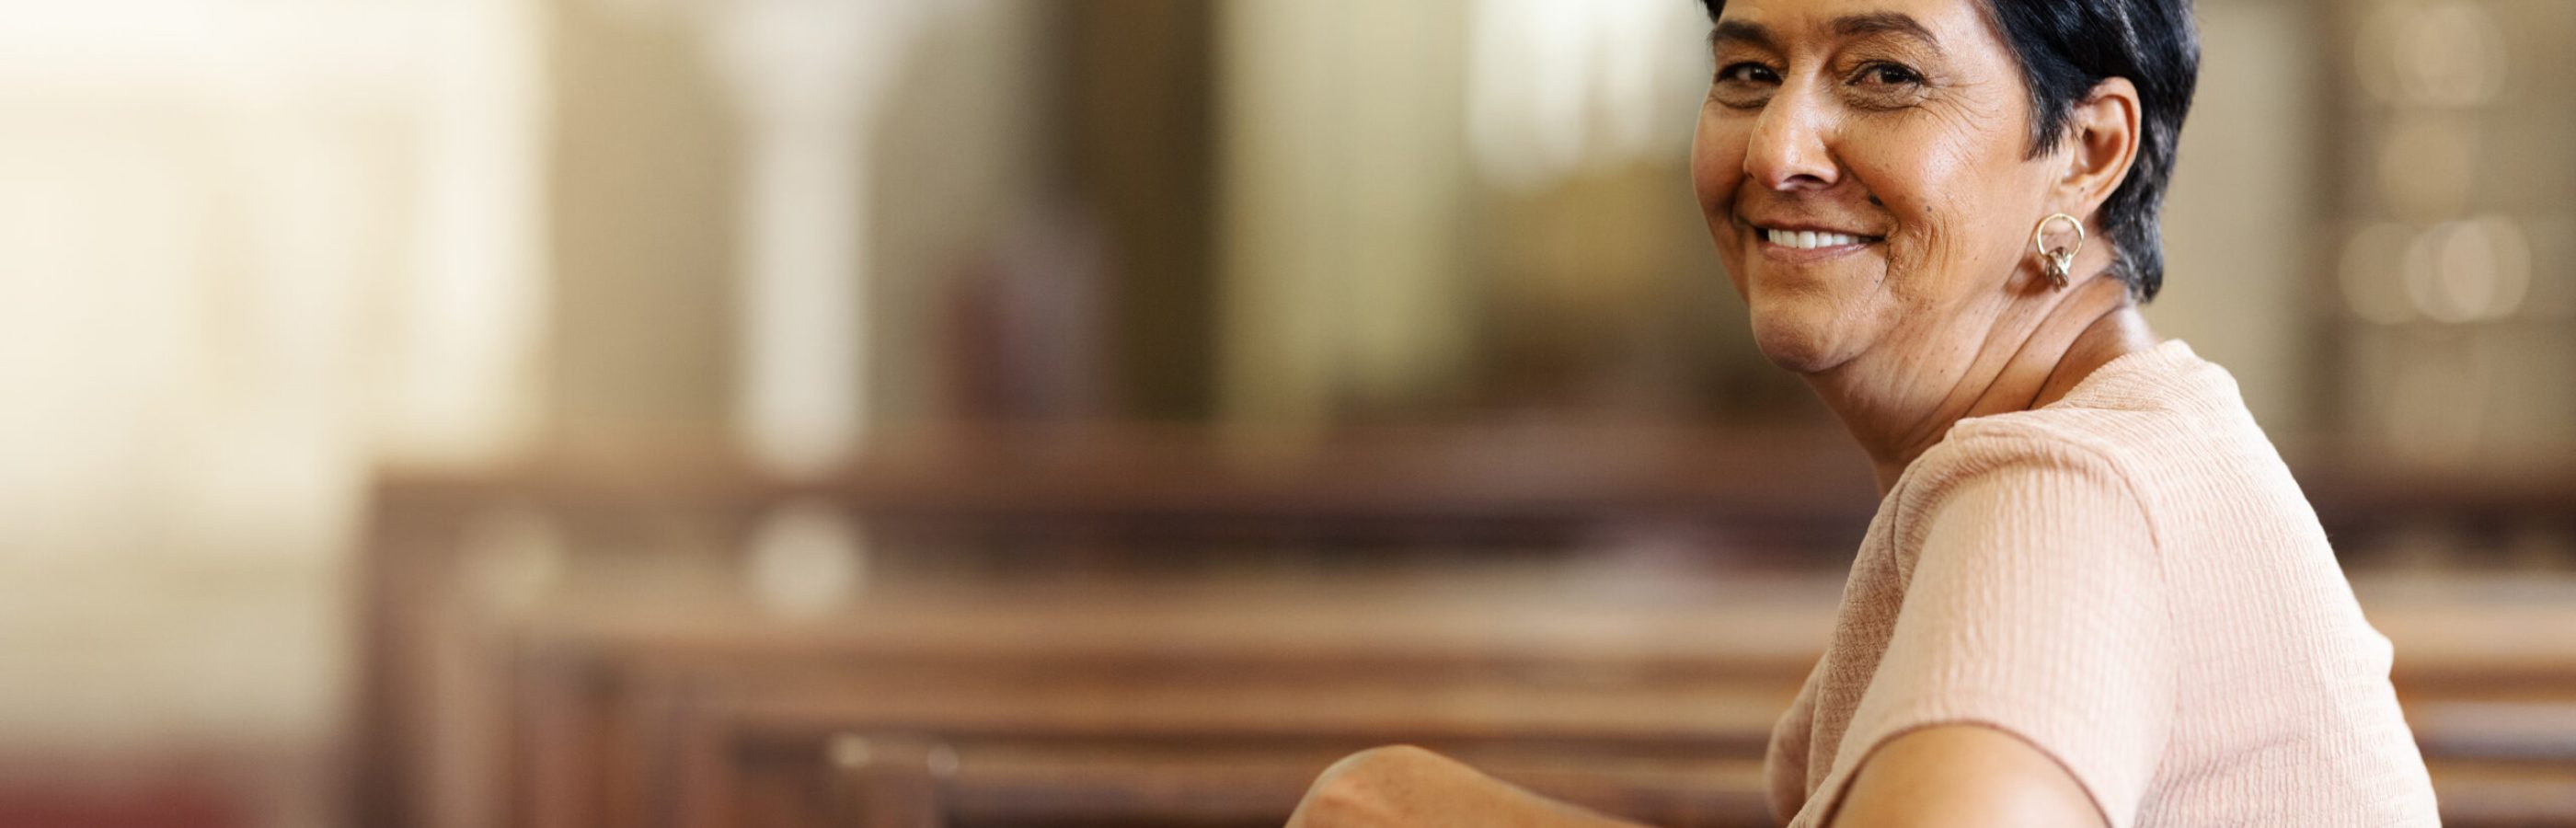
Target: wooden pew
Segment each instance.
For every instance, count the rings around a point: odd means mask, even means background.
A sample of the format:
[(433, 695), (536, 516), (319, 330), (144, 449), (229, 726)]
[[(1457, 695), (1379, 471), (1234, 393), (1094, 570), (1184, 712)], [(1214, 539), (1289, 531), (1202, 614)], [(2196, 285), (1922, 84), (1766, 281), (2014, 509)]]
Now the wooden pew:
[[(1325, 763), (1361, 746), (1408, 741), (1455, 753), (1540, 790), (1662, 825), (1765, 825), (1759, 770), (1763, 735), (1818, 654), (1850, 547), (1870, 506), (1865, 471), (1794, 460), (1823, 442), (1629, 438), (1535, 449), (1395, 439), (1268, 460), (1201, 442), (1106, 438), (887, 455), (838, 479), (792, 484), (701, 461), (389, 479), (381, 489), (365, 570), (366, 664), (355, 810), (364, 824), (414, 828), (605, 826), (1274, 824)], [(2365, 607), (2399, 652), (2395, 676), (2453, 825), (2576, 824), (2576, 589), (2545, 577), (2386, 578), (2357, 577)], [(878, 576), (845, 608), (818, 618), (784, 618), (744, 593), (740, 546), (767, 507), (789, 500), (837, 504), (875, 532)], [(492, 570), (470, 538), (494, 511), (535, 516), (563, 535), (552, 564)], [(2322, 513), (2355, 516), (2338, 541), (2453, 513), (2400, 515), (2408, 501), (2384, 487), (2318, 487)], [(2423, 501), (2482, 523), (2561, 517), (2556, 489)], [(1255, 578), (1196, 548), (1243, 537), (1312, 550), (1312, 562)], [(983, 557), (968, 567), (905, 552), (944, 533), (972, 536)], [(1686, 557), (1589, 548), (1644, 533), (1704, 543)], [(1050, 538), (1080, 537), (1081, 566), (1057, 560)]]
[[(1701, 608), (1533, 607), (1534, 617), (1492, 620), (1494, 601), (1527, 603), (1526, 586), (1433, 607), (1213, 591), (1151, 607), (1073, 601), (1034, 609), (1014, 596), (950, 596), (949, 603), (860, 609), (827, 631), (743, 628), (682, 638), (605, 630), (565, 631), (524, 655), (525, 697), (536, 710), (613, 712), (583, 718), (544, 713), (527, 750), (537, 768), (523, 812), (531, 825), (649, 824), (686, 826), (897, 824), (926, 808), (968, 825), (1277, 823), (1318, 771), (1338, 757), (1374, 744), (1417, 743), (1463, 756), (1532, 787), (1611, 811), (1670, 825), (1766, 825), (1758, 769), (1768, 728), (1808, 668), (1807, 654), (1768, 642), (1817, 640), (1832, 586), (1807, 579), (1775, 586), (1805, 597), (1793, 603), (1745, 584)], [(605, 745), (642, 761), (594, 762)], [(887, 791), (911, 791), (915, 805), (885, 806)]]

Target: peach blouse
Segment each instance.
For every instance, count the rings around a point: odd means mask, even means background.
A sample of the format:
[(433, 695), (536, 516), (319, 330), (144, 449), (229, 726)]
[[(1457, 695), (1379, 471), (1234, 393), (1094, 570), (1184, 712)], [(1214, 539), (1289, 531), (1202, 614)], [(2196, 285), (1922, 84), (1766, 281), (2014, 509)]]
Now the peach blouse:
[(1828, 649), (1772, 735), (1767, 771), (1773, 809), (1795, 827), (1820, 826), (1871, 749), (1909, 730), (1950, 722), (1987, 725), (2015, 734), (2062, 762), (2116, 828), (2135, 826), (2436, 826), (2439, 818), (2427, 773), (2390, 684), (2391, 646), (2365, 619), (2305, 496), (2244, 405), (2233, 377), (2176, 340), (2107, 363), (2058, 402), (2037, 410), (1963, 420), (1905, 471), (1878, 509), (1851, 570)]

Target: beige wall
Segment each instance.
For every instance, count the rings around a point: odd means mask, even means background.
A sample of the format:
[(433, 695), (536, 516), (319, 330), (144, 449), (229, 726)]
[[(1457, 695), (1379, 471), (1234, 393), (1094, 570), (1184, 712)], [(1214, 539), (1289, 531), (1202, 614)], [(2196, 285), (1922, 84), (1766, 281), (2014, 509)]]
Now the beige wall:
[(2322, 181), (2330, 159), (2320, 153), (2332, 104), (2318, 93), (2330, 66), (2316, 5), (2302, 0), (2214, 0), (2197, 5), (2204, 38), (2202, 73), (2164, 213), (2168, 283), (2146, 314), (2161, 335), (2187, 340), (2197, 352), (2234, 373), (2257, 420), (2276, 433), (2311, 425), (2311, 402), (2327, 388), (2317, 344), (2335, 300), (2319, 270), (2333, 249)]
[[(280, 782), (257, 818), (278, 825), (327, 824), (331, 760), (352, 668), (351, 570), (372, 475), (385, 466), (478, 466), (557, 452), (603, 455), (727, 441), (734, 124), (708, 72), (702, 20), (685, 5), (596, 1), (444, 0), (375, 3), (107, 1), (13, 7), (0, 37), (0, 413), (0, 759), (11, 774), (35, 758), (108, 764), (180, 754), (248, 758), (230, 771)], [(1039, 161), (1040, 19), (1020, 3), (988, 3), (946, 17), (924, 32), (876, 145), (884, 242), (871, 258), (887, 415), (919, 418), (944, 263), (986, 241), (1030, 197)]]
[(1369, 0), (1234, 0), (1222, 7), (1218, 41), (1226, 86), (1219, 92), (1222, 222), (1219, 226), (1221, 412), (1235, 422), (1296, 427), (1322, 426), (1347, 407), (1396, 404), (1456, 383), (1467, 366), (1476, 289), (1466, 279), (1461, 221), (1467, 205), (1464, 127), (1465, 3), (1455, 0), (1391, 3)]

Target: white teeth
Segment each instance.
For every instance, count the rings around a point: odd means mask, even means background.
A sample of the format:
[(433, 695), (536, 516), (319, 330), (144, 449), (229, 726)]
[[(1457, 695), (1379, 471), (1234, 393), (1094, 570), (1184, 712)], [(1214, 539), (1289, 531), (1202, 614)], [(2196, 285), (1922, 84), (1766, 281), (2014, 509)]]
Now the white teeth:
[(1763, 234), (1766, 240), (1776, 245), (1796, 249), (1811, 249), (1858, 244), (1863, 240), (1855, 236), (1828, 232), (1763, 230)]

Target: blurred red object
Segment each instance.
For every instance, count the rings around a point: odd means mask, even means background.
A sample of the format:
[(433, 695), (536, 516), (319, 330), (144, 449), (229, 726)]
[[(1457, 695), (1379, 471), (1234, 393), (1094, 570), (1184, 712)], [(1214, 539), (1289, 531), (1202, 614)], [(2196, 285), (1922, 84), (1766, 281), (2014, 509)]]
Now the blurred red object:
[(107, 791), (25, 788), (0, 786), (0, 828), (232, 828), (249, 825), (248, 810), (235, 794), (209, 785), (181, 782)]

